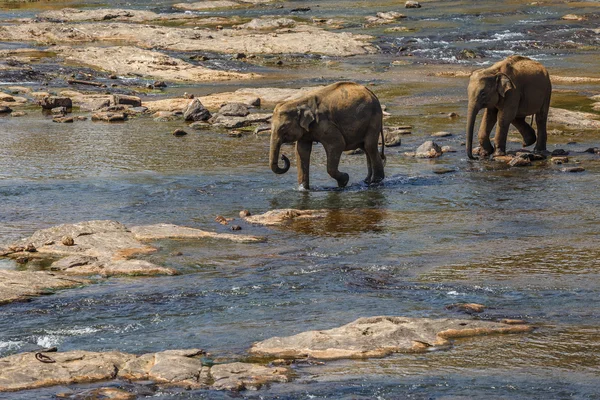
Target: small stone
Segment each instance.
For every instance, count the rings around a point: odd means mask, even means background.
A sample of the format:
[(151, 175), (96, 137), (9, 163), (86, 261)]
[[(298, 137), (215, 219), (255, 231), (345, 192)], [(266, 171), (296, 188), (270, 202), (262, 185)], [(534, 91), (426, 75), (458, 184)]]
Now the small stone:
[(228, 222), (226, 218), (220, 215), (219, 214), (216, 218), (215, 216), (215, 221), (222, 225), (228, 225)]
[(57, 116), (53, 118), (53, 122), (60, 123), (73, 123), (75, 118), (71, 117)]
[(452, 133), (444, 131), (439, 131), (441, 132), (436, 132), (431, 135), (431, 136), (436, 137), (448, 137), (453, 136)]
[(282, 60), (278, 60), (276, 63), (276, 65), (281, 66), (283, 65), (283, 61)]
[(344, 154), (349, 155), (355, 155), (364, 154), (364, 151), (362, 149), (358, 148), (353, 150), (344, 151)]
[(564, 150), (565, 149), (557, 149), (553, 151), (552, 150), (551, 156), (565, 156), (569, 155), (569, 152)]
[(244, 59), (246, 58), (246, 54), (244, 53), (236, 53), (233, 57), (233, 59), (238, 59), (236, 60)]
[(433, 171), (432, 172), (436, 174), (446, 174), (456, 172), (456, 170), (451, 168), (440, 167), (433, 169)]
[(508, 163), (511, 167), (515, 166), (519, 167), (526, 166), (531, 166), (531, 160), (527, 157), (515, 157)]
[(184, 92), (183, 97), (187, 99), (194, 99), (195, 97), (195, 95), (190, 93)]
[(405, 3), (405, 8), (421, 8), (421, 6), (419, 2), (411, 0), (410, 0)]
[(237, 225), (232, 225), (231, 228), (232, 231), (237, 231), (242, 230), (241, 226)]
[(239, 214), (240, 218), (244, 218), (252, 215), (250, 211), (248, 210), (241, 210)]
[(442, 151), (441, 147), (432, 141), (427, 141), (418, 147), (415, 153), (415, 157), (420, 158), (434, 158), (438, 157), (442, 155)]
[(563, 20), (578, 21), (582, 21), (586, 18), (575, 14), (567, 14), (560, 18)]
[(37, 250), (34, 244), (32, 243), (28, 243), (25, 247), (24, 251), (25, 250), (27, 252), (37, 252)]
[(454, 153), (458, 151), (454, 148), (450, 146), (442, 146), (442, 152), (443, 154), (448, 153)]
[(120, 112), (99, 112), (92, 115), (92, 121), (118, 122), (126, 121), (127, 117), (126, 113)]
[(592, 147), (594, 148), (589, 148), (584, 151), (584, 153), (598, 154), (600, 151), (600, 149), (597, 147)]
[(569, 162), (569, 158), (565, 156), (556, 156), (558, 157), (553, 157), (551, 158), (551, 162), (558, 165), (565, 164)]
[(155, 86), (153, 87), (159, 88), (163, 88), (167, 87), (167, 84), (163, 81), (155, 81), (153, 85)]
[(7, 106), (0, 106), (0, 114), (11, 113), (12, 111), (12, 109)]
[(171, 135), (176, 136), (183, 136), (187, 135), (187, 132), (185, 130), (181, 129), (177, 129), (171, 133), (173, 134)]
[(72, 246), (74, 245), (74, 241), (73, 237), (66, 235), (68, 236), (63, 236), (61, 239), (61, 243), (66, 246)]
[(567, 167), (560, 170), (563, 172), (567, 172), (572, 173), (583, 172), (586, 170), (582, 167)]
[(505, 318), (507, 319), (503, 319), (499, 322), (510, 325), (515, 325), (526, 324), (527, 322), (523, 320), (519, 319), (511, 319)]
[(118, 76), (114, 74), (112, 74), (107, 77), (110, 79), (118, 79)]
[(54, 114), (56, 114), (63, 115), (67, 113), (67, 108), (65, 107), (57, 107), (52, 109), (51, 108), (51, 113)]
[(233, 130), (229, 132), (228, 131), (227, 136), (230, 137), (235, 138), (239, 138), (243, 136), (243, 135), (242, 131), (238, 130)]
[(468, 313), (480, 313), (484, 311), (485, 310), (485, 306), (480, 304), (474, 303), (455, 303), (445, 307), (447, 308), (445, 309), (461, 311)]
[(188, 126), (191, 128), (197, 130), (202, 130), (209, 129), (211, 128), (211, 124), (208, 123), (203, 121), (196, 121), (198, 122), (194, 122)]
[(460, 116), (458, 114), (454, 112), (450, 112), (447, 116), (449, 117), (447, 118), (456, 118)]
[(27, 264), (25, 263), (29, 262), (29, 258), (24, 256), (19, 256), (21, 257), (17, 257), (15, 260), (17, 264)]
[(176, 251), (169, 254), (172, 256), (182, 256), (183, 254), (183, 253), (179, 251)]
[(23, 111), (14, 111), (16, 112), (12, 112), (11, 115), (13, 117), (21, 117), (27, 115), (27, 113)]

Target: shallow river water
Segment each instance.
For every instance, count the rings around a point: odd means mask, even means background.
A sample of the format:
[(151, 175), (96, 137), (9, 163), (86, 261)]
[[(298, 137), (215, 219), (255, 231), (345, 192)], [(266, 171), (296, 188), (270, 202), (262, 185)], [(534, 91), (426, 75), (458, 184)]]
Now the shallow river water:
[[(464, 149), (467, 78), (440, 78), (424, 72), (477, 68), (516, 52), (542, 61), (551, 72), (563, 75), (600, 77), (598, 26), (599, 3), (545, 2), (537, 7), (518, 1), (424, 1), (422, 10), (407, 10), (391, 1), (284, 2), (284, 10), (270, 6), (224, 14), (262, 15), (288, 14), (291, 8), (310, 5), (312, 10), (296, 17), (326, 16), (349, 20), (349, 31), (373, 34), (381, 54), (347, 58), (327, 67), (322, 61), (292, 69), (262, 67), (268, 77), (252, 84), (260, 86), (297, 87), (349, 79), (368, 84), (393, 116), (389, 121), (413, 125), (413, 135), (403, 137), (403, 147), (387, 149), (386, 179), (380, 187), (365, 187), (366, 163), (363, 155), (343, 156), (340, 169), (350, 174), (350, 186), (340, 191), (326, 173), (324, 150), (317, 145), (311, 161), (311, 192), (297, 191), (294, 166), (286, 175), (275, 176), (268, 167), (268, 138), (251, 135), (236, 139), (208, 131), (179, 138), (169, 134), (182, 122), (158, 123), (147, 117), (120, 124), (91, 123), (59, 124), (33, 110), (24, 118), (0, 117), (0, 243), (7, 243), (49, 226), (95, 219), (113, 219), (129, 225), (165, 222), (225, 232), (229, 229), (214, 222), (215, 216), (236, 217), (243, 208), (255, 214), (278, 208), (328, 209), (327, 219), (272, 229), (243, 224), (242, 233), (266, 236), (267, 241), (259, 244), (232, 244), (213, 241), (162, 241), (148, 260), (180, 270), (179, 276), (144, 278), (111, 278), (100, 283), (0, 307), (0, 356), (51, 346), (64, 350), (118, 350), (135, 353), (201, 347), (214, 354), (217, 362), (245, 359), (247, 350), (254, 341), (343, 325), (363, 316), (461, 317), (444, 306), (459, 302), (478, 302), (488, 307), (478, 318), (523, 318), (537, 327), (532, 333), (457, 340), (451, 348), (424, 354), (401, 354), (381, 359), (328, 362), (326, 366), (298, 366), (295, 382), (239, 394), (168, 389), (153, 394), (158, 398), (394, 399), (399, 398), (600, 398), (600, 198), (597, 193), (600, 158), (579, 152), (598, 145), (598, 132), (567, 131), (549, 137), (549, 150), (566, 149), (587, 171), (570, 175), (548, 161), (528, 168), (509, 168), (491, 161), (468, 161)], [(40, 8), (70, 6), (139, 7), (171, 12), (169, 1), (77, 2), (28, 3), (24, 8), (0, 10), (0, 19), (34, 15)], [(600, 84), (556, 85), (553, 106), (590, 111), (588, 96), (600, 93)], [(391, 9), (405, 13), (414, 32), (386, 34), (383, 27), (362, 29), (363, 17)], [(442, 129), (454, 134), (435, 141), (458, 149), (435, 160), (418, 160), (403, 156)], [(199, 94), (245, 87), (248, 83), (171, 87), (169, 94), (191, 91)], [(53, 388), (4, 395), (0, 398), (48, 398), (57, 391)], [(564, 22), (559, 17), (569, 13), (588, 15), (588, 21)], [(462, 49), (472, 49), (481, 57), (467, 60), (455, 58)], [(22, 268), (7, 260), (0, 260), (0, 268)], [(440, 167), (453, 169), (452, 174), (435, 174)], [(291, 145), (282, 149), (295, 162)], [(407, 61), (407, 65), (390, 65), (393, 60)], [(458, 112), (459, 118), (447, 118), (449, 112)]]

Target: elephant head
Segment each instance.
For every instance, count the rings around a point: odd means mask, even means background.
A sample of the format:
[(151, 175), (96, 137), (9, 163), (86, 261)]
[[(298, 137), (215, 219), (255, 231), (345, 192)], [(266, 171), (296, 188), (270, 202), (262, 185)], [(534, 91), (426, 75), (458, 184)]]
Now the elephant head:
[(272, 121), (270, 152), (270, 165), (273, 172), (277, 174), (284, 174), (289, 170), (290, 166), (289, 160), (285, 155), (281, 155), (281, 159), (284, 163), (284, 167), (280, 168), (278, 164), (280, 149), (282, 144), (296, 142), (309, 132), (310, 125), (317, 119), (316, 106), (316, 100), (314, 98), (304, 102), (291, 102), (281, 103), (276, 106), (273, 114)]
[(481, 109), (496, 107), (504, 98), (507, 92), (515, 87), (508, 75), (498, 72), (488, 72), (485, 70), (477, 70), (472, 73), (468, 87), (468, 106), (467, 129), (467, 154), (470, 159), (476, 159), (472, 154), (473, 131), (477, 115)]

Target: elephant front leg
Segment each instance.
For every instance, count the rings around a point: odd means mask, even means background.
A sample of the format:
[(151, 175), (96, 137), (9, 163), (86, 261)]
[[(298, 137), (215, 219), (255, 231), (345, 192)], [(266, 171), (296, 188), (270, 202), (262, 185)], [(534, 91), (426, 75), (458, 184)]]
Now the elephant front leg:
[(309, 171), (310, 157), (312, 149), (312, 141), (297, 141), (296, 145), (297, 167), (298, 181), (299, 187), (308, 190), (309, 188)]
[(478, 134), (478, 138), (480, 146), (484, 150), (487, 156), (494, 153), (494, 148), (491, 143), (490, 139), (490, 135), (493, 128), (496, 123), (498, 114), (498, 110), (495, 108), (491, 108), (489, 109), (485, 109), (480, 127)]
[(512, 119), (503, 118), (502, 114), (500, 112), (498, 120), (498, 123), (494, 140), (496, 148), (493, 154), (495, 156), (502, 156), (506, 155), (506, 149), (507, 137), (510, 125)]
[(529, 146), (535, 143), (537, 139), (534, 129), (527, 123), (525, 117), (521, 118), (516, 118), (512, 123), (519, 131), (523, 138), (523, 147)]

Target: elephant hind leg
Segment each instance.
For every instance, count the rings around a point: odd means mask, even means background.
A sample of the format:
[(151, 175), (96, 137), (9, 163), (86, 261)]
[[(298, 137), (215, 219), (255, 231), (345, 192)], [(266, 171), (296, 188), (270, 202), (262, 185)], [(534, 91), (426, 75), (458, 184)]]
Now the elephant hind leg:
[(547, 123), (549, 107), (549, 98), (546, 103), (542, 109), (535, 115), (538, 133), (538, 137), (536, 145), (533, 151), (542, 153), (547, 151)]
[(522, 136), (523, 138), (523, 147), (529, 146), (535, 143), (537, 139), (535, 131), (526, 121), (525, 117), (519, 117), (512, 121), (512, 125), (516, 127)]
[(384, 170), (384, 162), (378, 147), (379, 140), (380, 136), (381, 126), (377, 124), (372, 124), (369, 129), (376, 134), (367, 134), (364, 144), (364, 148), (367, 158), (367, 164), (369, 170), (367, 180), (364, 181), (369, 184), (381, 182), (385, 177)]
[(367, 176), (364, 180), (364, 184), (365, 182), (367, 185), (371, 183), (372, 175), (372, 164), (370, 155), (367, 153), (363, 144), (362, 150), (365, 151), (367, 163), (368, 172)]
[(343, 139), (343, 135), (338, 131), (339, 135), (330, 135), (332, 140), (326, 140), (330, 138), (324, 138), (321, 142), (326, 152), (327, 160), (327, 171), (329, 175), (337, 181), (339, 187), (345, 187), (349, 180), (349, 175), (339, 171), (339, 163), (343, 152), (345, 148), (345, 143)]

